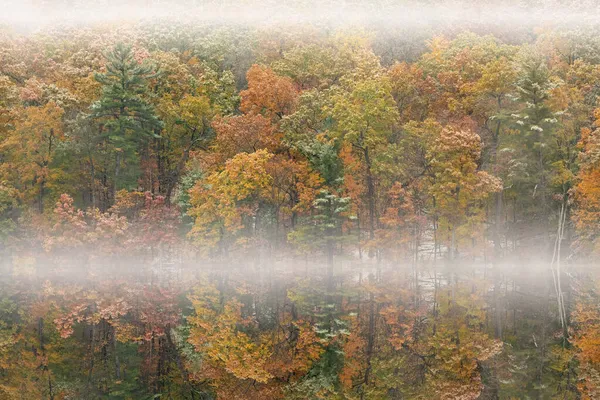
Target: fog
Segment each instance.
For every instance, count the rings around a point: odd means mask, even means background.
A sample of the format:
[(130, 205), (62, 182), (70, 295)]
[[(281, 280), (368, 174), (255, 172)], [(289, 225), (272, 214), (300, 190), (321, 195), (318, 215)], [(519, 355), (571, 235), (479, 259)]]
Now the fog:
[(181, 21), (202, 23), (265, 24), (329, 23), (337, 25), (373, 23), (414, 28), (439, 24), (458, 25), (475, 23), (480, 24), (523, 26), (536, 26), (546, 24), (558, 24), (566, 26), (590, 25), (598, 22), (600, 15), (600, 6), (594, 1), (504, 1), (500, 2), (486, 1), (375, 1), (371, 2), (339, 1), (262, 1), (222, 2), (185, 0), (179, 1), (152, 0), (138, 1), (79, 1), (73, 0), (39, 1), (3, 0), (0, 22), (29, 30), (57, 25), (78, 25), (132, 21), (146, 21), (158, 19), (173, 19)]

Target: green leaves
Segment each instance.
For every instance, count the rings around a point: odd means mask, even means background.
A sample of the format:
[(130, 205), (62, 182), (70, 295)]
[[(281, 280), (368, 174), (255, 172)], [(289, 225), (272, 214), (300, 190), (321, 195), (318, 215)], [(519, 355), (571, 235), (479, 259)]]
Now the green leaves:
[(342, 90), (333, 95), (332, 101), (333, 105), (331, 110), (335, 123), (334, 131), (343, 139), (359, 149), (370, 148), (385, 144), (392, 133), (392, 129), (398, 118), (397, 108), (390, 92), (389, 82), (384, 77), (376, 77), (361, 81), (353, 82), (347, 90)]
[(155, 115), (153, 107), (143, 98), (147, 91), (148, 80), (157, 76), (152, 66), (147, 63), (138, 63), (135, 59), (131, 47), (118, 43), (111, 52), (107, 53), (106, 73), (97, 73), (94, 78), (103, 85), (102, 98), (91, 106), (91, 117), (102, 122), (107, 130), (109, 138), (125, 140), (133, 133), (142, 137), (132, 139), (134, 143), (142, 138), (152, 137), (153, 129), (160, 128), (162, 124)]

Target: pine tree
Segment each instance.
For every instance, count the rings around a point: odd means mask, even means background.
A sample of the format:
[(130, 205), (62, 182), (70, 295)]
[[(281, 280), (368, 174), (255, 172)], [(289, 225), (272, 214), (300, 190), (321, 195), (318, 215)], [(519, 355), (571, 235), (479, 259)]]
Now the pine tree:
[(548, 172), (550, 163), (548, 147), (552, 138), (552, 132), (555, 128), (556, 121), (548, 104), (548, 99), (551, 88), (550, 73), (543, 57), (537, 54), (527, 54), (521, 63), (519, 76), (516, 83), (518, 98), (525, 106), (519, 113), (514, 115), (516, 117), (515, 126), (523, 134), (522, 142), (526, 145), (527, 151), (524, 155), (525, 162), (529, 167), (527, 175), (523, 177), (525, 187), (533, 193), (532, 198), (536, 200), (535, 208), (539, 209), (540, 215), (547, 215), (549, 204)]
[[(136, 166), (137, 153), (150, 138), (157, 136), (154, 132), (163, 125), (155, 114), (154, 108), (144, 98), (147, 92), (147, 81), (158, 75), (150, 64), (145, 63), (139, 64), (135, 59), (131, 47), (120, 43), (107, 55), (106, 73), (95, 73), (95, 78), (103, 87), (102, 97), (91, 106), (91, 117), (101, 123), (100, 131), (106, 144), (114, 154), (114, 175), (113, 184), (115, 193), (123, 184), (121, 174), (121, 164), (128, 166)], [(135, 174), (127, 171), (130, 176)]]

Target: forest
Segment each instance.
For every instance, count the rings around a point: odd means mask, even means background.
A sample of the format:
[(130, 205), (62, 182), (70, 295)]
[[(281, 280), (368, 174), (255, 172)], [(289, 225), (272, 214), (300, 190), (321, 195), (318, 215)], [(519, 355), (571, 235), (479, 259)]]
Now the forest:
[(178, 399), (217, 400), (600, 399), (600, 216), (600, 24), (425, 24), (410, 26), (370, 23), (221, 23), (154, 19), (49, 26), (33, 29), (0, 24), (0, 399)]

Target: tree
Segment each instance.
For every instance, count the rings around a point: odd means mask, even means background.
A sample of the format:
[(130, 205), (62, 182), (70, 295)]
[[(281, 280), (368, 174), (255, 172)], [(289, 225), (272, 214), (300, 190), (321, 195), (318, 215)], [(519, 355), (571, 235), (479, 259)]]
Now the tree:
[(157, 141), (157, 155), (159, 192), (164, 194), (168, 202), (170, 202), (173, 191), (179, 182), (191, 153), (198, 149), (207, 148), (212, 133), (211, 122), (215, 112), (208, 98), (204, 96), (198, 96), (185, 95), (176, 103), (169, 97), (164, 98), (159, 105), (159, 113), (165, 123), (161, 136)]
[(362, 179), (366, 187), (365, 200), (368, 218), (368, 240), (372, 242), (375, 238), (377, 216), (376, 199), (376, 179), (374, 171), (375, 153), (387, 143), (398, 117), (397, 109), (390, 93), (389, 82), (383, 77), (377, 77), (350, 83), (347, 91), (341, 91), (336, 94), (333, 101), (334, 105), (331, 111), (336, 124), (335, 132), (342, 140), (350, 145), (353, 152), (357, 154), (362, 164), (361, 169)]
[(477, 231), (481, 228), (483, 222), (484, 202), (490, 194), (496, 192), (501, 189), (501, 181), (484, 171), (478, 170), (478, 163), (481, 153), (481, 141), (478, 135), (468, 129), (457, 127), (445, 127), (436, 139), (428, 155), (433, 173), (433, 180), (430, 187), (431, 196), (435, 199), (435, 205), (436, 211), (440, 218), (441, 227), (447, 229), (446, 237), (450, 260), (455, 260), (459, 241), (463, 235), (474, 239)]
[(540, 199), (540, 208), (536, 207), (538, 214), (547, 215), (550, 206), (549, 199), (549, 173), (548, 169), (549, 159), (548, 145), (552, 129), (556, 121), (547, 102), (551, 85), (549, 78), (549, 71), (542, 56), (534, 52), (525, 55), (521, 63), (519, 73), (516, 84), (518, 95), (523, 105), (523, 109), (514, 116), (516, 125), (523, 135), (529, 154), (525, 157), (533, 156), (528, 164), (529, 183), (526, 178), (525, 183), (532, 193), (536, 192), (534, 197)]
[(600, 170), (598, 167), (598, 156), (600, 148), (600, 142), (598, 139), (598, 130), (592, 131), (588, 129), (584, 129), (578, 147), (582, 150), (579, 155), (581, 167), (577, 176), (577, 183), (574, 189), (574, 199), (576, 206), (573, 216), (577, 233), (577, 239), (574, 244), (576, 251), (581, 254), (596, 254), (599, 248), (600, 244), (598, 240), (598, 228), (597, 223), (600, 210), (600, 194), (598, 186), (598, 182), (600, 177)]
[(56, 181), (58, 171), (53, 169), (55, 156), (57, 148), (64, 139), (63, 128), (63, 118), (64, 110), (54, 103), (50, 102), (43, 106), (33, 106), (24, 108), (22, 117), (4, 142), (0, 144), (2, 150), (9, 154), (8, 162), (4, 164), (3, 175), (24, 193), (30, 201), (34, 199), (40, 213), (44, 212), (44, 201), (48, 188), (48, 184)]
[(246, 113), (259, 113), (274, 121), (279, 121), (283, 116), (293, 113), (296, 102), (297, 92), (290, 78), (277, 76), (270, 68), (262, 67), (255, 64), (247, 71), (248, 89), (240, 92), (241, 100), (240, 109)]
[(252, 233), (252, 225), (248, 226), (252, 217), (256, 215), (260, 199), (272, 181), (272, 177), (267, 173), (266, 164), (274, 156), (265, 150), (259, 150), (253, 153), (241, 153), (228, 160), (221, 171), (216, 171), (196, 183), (190, 191), (192, 208), (187, 213), (196, 219), (189, 235), (198, 239), (198, 243), (206, 247), (213, 248), (217, 247), (217, 255), (228, 256), (229, 247), (237, 242), (243, 245), (243, 238), (235, 237), (247, 226)]
[[(91, 117), (100, 124), (100, 132), (106, 144), (114, 154), (113, 185), (113, 196), (123, 185), (121, 173), (122, 163), (126, 163), (126, 172), (130, 179), (136, 177), (132, 169), (139, 153), (148, 142), (150, 138), (155, 137), (162, 124), (155, 115), (154, 109), (144, 98), (147, 92), (148, 80), (157, 75), (150, 64), (139, 64), (134, 57), (131, 47), (119, 43), (107, 55), (106, 73), (99, 73), (94, 76), (103, 86), (101, 99), (91, 106)], [(133, 184), (129, 180), (128, 185)]]

